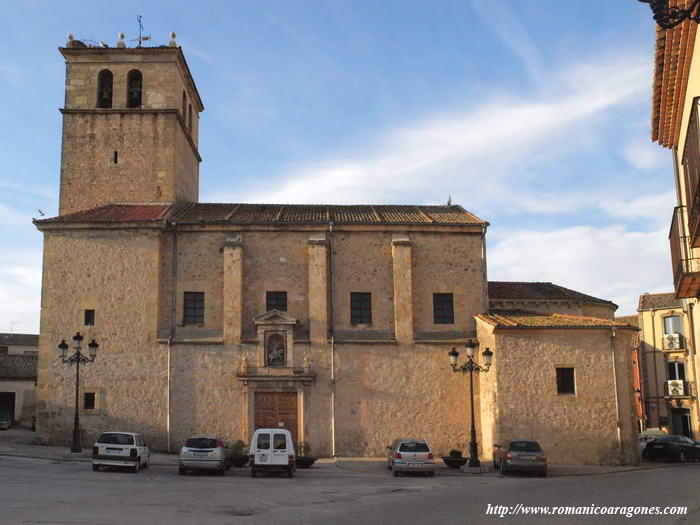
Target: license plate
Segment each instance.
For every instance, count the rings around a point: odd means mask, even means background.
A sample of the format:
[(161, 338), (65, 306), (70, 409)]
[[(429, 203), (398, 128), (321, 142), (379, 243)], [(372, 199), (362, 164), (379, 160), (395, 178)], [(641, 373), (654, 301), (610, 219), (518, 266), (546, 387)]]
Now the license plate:
[(206, 452), (194, 452), (193, 455), (199, 457), (206, 456), (210, 453)]
[(535, 456), (533, 455), (524, 455), (519, 457), (523, 458), (521, 459), (534, 460), (535, 458)]
[(661, 445), (656, 445), (652, 447), (658, 449), (660, 449), (664, 447)]
[(125, 450), (117, 448), (106, 448), (106, 450), (107, 454), (112, 455), (127, 455), (127, 453)]
[(261, 455), (260, 458), (260, 462), (262, 463), (266, 463), (268, 459), (268, 456), (266, 455)]
[(423, 465), (416, 463), (410, 463), (409, 466), (409, 468), (417, 468)]

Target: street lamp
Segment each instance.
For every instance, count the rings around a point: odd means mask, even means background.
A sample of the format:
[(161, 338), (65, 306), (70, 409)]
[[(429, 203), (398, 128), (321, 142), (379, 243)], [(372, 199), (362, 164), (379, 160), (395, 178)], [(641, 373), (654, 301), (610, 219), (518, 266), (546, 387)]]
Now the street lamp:
[(670, 29), (678, 25), (687, 19), (700, 24), (700, 0), (692, 0), (692, 3), (685, 9), (676, 6), (672, 7), (669, 6), (669, 0), (639, 0), (640, 2), (649, 4), (653, 14), (653, 18), (662, 29)]
[(78, 332), (72, 337), (75, 353), (69, 357), (65, 357), (69, 346), (63, 339), (58, 345), (58, 356), (62, 363), (75, 364), (76, 368), (75, 399), (75, 407), (73, 437), (73, 443), (71, 448), (71, 452), (82, 452), (81, 443), (79, 416), (79, 390), (80, 364), (84, 365), (88, 363), (94, 362), (97, 354), (98, 344), (93, 338), (88, 345), (89, 357), (82, 353), (82, 346), (83, 336)]
[(466, 343), (467, 362), (460, 366), (456, 365), (459, 354), (455, 348), (448, 352), (451, 368), (455, 372), (469, 373), (470, 393), (471, 423), (470, 456), (468, 462), (468, 466), (473, 467), (480, 467), (480, 462), (478, 458), (474, 408), (474, 399), (473, 376), (474, 373), (488, 372), (492, 362), (493, 352), (488, 348), (482, 353), (483, 361), (483, 365), (477, 364), (473, 359), (478, 343), (471, 340)]

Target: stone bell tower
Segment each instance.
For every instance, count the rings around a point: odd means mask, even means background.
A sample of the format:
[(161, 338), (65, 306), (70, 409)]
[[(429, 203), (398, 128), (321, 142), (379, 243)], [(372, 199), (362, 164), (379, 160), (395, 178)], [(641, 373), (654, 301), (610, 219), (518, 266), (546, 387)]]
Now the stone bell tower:
[(62, 215), (111, 203), (178, 202), (198, 202), (199, 166), (198, 140), (199, 114), (204, 108), (181, 49), (172, 32), (169, 46), (126, 48), (122, 33), (116, 47), (90, 47), (69, 35), (68, 44), (59, 50), (66, 61), (65, 103), (61, 111), (63, 118), (60, 201), (59, 215)]

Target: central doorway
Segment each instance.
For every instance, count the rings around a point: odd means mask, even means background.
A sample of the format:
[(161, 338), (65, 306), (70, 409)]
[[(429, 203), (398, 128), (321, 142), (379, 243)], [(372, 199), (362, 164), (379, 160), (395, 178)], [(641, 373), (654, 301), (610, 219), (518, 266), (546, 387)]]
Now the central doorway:
[(3, 411), (9, 414), (11, 421), (15, 421), (15, 392), (0, 392), (0, 411)]
[(295, 443), (298, 443), (298, 407), (297, 392), (254, 392), (254, 428), (284, 428), (290, 431)]

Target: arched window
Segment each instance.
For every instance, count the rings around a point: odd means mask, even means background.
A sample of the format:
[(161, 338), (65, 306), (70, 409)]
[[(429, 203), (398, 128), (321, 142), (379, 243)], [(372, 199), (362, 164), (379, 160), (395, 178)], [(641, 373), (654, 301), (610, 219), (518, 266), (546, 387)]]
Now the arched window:
[(286, 351), (284, 338), (279, 334), (273, 334), (268, 337), (266, 348), (266, 357), (265, 361), (267, 366), (285, 366), (286, 362)]
[(113, 75), (111, 71), (104, 69), (98, 75), (98, 82), (97, 105), (98, 108), (112, 108), (113, 83)]
[(186, 97), (186, 93), (183, 89), (182, 96), (182, 113), (181, 113), (183, 121), (185, 120), (186, 116), (187, 102)]
[(190, 103), (189, 107), (188, 124), (188, 128), (191, 134), (192, 130), (192, 107)]
[(140, 71), (136, 70), (132, 70), (128, 73), (127, 80), (127, 108), (137, 108), (141, 107), (142, 101), (142, 75)]

